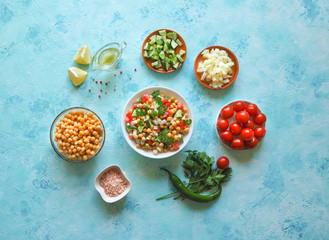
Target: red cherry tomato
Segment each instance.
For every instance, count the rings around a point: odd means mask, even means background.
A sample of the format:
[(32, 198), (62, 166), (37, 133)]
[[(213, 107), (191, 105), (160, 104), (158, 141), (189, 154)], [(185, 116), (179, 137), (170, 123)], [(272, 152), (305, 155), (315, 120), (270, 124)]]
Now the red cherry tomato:
[(237, 113), (235, 117), (238, 123), (240, 123), (244, 124), (248, 122), (249, 118), (249, 113), (245, 111), (241, 111), (237, 112)]
[(221, 133), (220, 136), (222, 140), (229, 142), (231, 142), (233, 138), (233, 134), (229, 131), (225, 131)]
[(246, 110), (249, 114), (251, 116), (255, 116), (257, 113), (258, 109), (257, 105), (253, 104), (248, 104), (246, 108)]
[(244, 147), (244, 141), (240, 138), (234, 138), (231, 143), (231, 147), (234, 149), (240, 149)]
[(149, 97), (149, 95), (148, 94), (144, 94), (144, 95), (141, 99), (141, 103), (144, 103), (148, 101)]
[(225, 131), (229, 126), (229, 122), (225, 119), (219, 119), (217, 122), (217, 126), (221, 131)]
[(126, 122), (130, 122), (132, 119), (133, 118), (131, 113), (130, 112), (126, 114), (125, 120)]
[(231, 131), (233, 135), (239, 135), (241, 132), (242, 128), (240, 124), (236, 122), (235, 122), (231, 124), (230, 127), (230, 131)]
[(252, 129), (248, 128), (244, 128), (241, 132), (241, 138), (246, 141), (248, 141), (252, 140), (252, 139), (254, 136), (254, 131)]
[(244, 102), (242, 101), (236, 101), (233, 105), (233, 107), (236, 112), (243, 111), (246, 107)]
[(229, 163), (229, 159), (227, 157), (223, 156), (222, 155), (219, 159), (218, 157), (217, 163), (217, 167), (221, 169), (224, 169), (228, 167)]
[(177, 142), (174, 142), (173, 145), (175, 151), (179, 150), (180, 147), (179, 146)]
[(179, 102), (178, 104), (177, 102), (177, 108), (179, 109), (183, 109), (184, 108), (183, 104)]
[(256, 138), (263, 138), (265, 136), (266, 132), (265, 128), (261, 127), (256, 127), (254, 131), (254, 134)]
[(249, 121), (245, 124), (244, 125), (245, 129), (246, 128), (254, 129), (255, 124), (254, 123), (252, 120), (247, 120)]
[(221, 114), (223, 117), (223, 118), (227, 119), (232, 117), (234, 114), (234, 109), (230, 106), (226, 106), (221, 109)]
[(253, 137), (250, 141), (246, 142), (246, 145), (251, 148), (252, 148), (256, 147), (258, 143), (258, 139), (255, 137)]
[(259, 113), (255, 116), (254, 121), (257, 125), (261, 125), (266, 122), (266, 118), (265, 114), (261, 113)]

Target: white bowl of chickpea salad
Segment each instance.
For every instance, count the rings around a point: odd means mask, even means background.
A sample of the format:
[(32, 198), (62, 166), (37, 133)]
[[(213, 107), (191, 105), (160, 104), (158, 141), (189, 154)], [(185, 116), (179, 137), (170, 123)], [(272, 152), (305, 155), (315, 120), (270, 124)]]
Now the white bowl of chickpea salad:
[(191, 137), (193, 130), (193, 118), (191, 110), (185, 99), (178, 93), (171, 89), (163, 87), (149, 87), (138, 92), (129, 99), (123, 111), (121, 125), (124, 136), (128, 144), (138, 153), (146, 157), (157, 159), (167, 158), (174, 155), (184, 148)]
[(74, 107), (65, 110), (58, 115), (53, 122), (50, 131), (50, 139), (52, 147), (59, 156), (66, 161), (76, 163), (86, 162), (96, 157), (103, 147), (105, 140), (105, 129), (103, 123), (97, 114), (87, 108), (81, 107)]

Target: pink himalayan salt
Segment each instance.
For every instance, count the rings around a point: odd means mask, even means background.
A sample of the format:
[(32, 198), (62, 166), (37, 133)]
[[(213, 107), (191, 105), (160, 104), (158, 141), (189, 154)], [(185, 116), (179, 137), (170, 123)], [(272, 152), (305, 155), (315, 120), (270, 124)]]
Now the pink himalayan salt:
[(115, 197), (119, 195), (124, 192), (127, 188), (128, 187), (128, 183), (127, 181), (118, 170), (116, 170), (110, 169), (102, 175), (100, 181), (100, 185), (104, 188), (104, 192), (109, 196), (111, 197)]

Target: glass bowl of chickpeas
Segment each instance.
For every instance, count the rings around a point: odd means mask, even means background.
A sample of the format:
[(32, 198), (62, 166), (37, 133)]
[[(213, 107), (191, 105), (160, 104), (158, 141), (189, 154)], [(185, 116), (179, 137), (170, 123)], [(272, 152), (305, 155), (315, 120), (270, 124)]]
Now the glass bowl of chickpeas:
[(50, 133), (50, 138), (51, 144), (56, 153), (65, 161), (76, 163), (81, 163), (92, 159), (98, 155), (104, 145), (105, 139), (105, 130), (103, 123), (97, 114), (87, 108), (81, 107), (73, 107), (63, 111), (56, 117), (51, 126)]

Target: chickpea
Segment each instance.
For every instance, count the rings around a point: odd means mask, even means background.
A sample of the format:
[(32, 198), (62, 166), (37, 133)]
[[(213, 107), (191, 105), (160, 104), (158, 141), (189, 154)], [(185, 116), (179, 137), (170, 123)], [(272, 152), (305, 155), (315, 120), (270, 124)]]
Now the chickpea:
[(172, 137), (172, 134), (170, 132), (166, 135), (169, 137)]
[(139, 134), (138, 137), (141, 138), (143, 137), (143, 134)]
[(176, 125), (179, 125), (181, 123), (180, 120), (177, 120), (176, 123)]
[(184, 114), (185, 118), (188, 118), (189, 114), (188, 116), (188, 113), (186, 113)]
[(174, 121), (171, 125), (171, 126), (176, 127), (176, 122)]
[(176, 127), (176, 130), (179, 131), (182, 129), (180, 127)]
[(159, 145), (160, 148), (164, 147), (164, 145), (165, 144), (161, 143)]
[(133, 109), (129, 109), (129, 113), (132, 113), (133, 111)]
[(189, 132), (189, 128), (185, 128), (184, 132), (185, 131), (187, 134)]
[(169, 122), (171, 122), (172, 118), (173, 117), (168, 117), (167, 120)]
[(138, 139), (138, 135), (133, 135), (133, 137), (136, 141)]
[(142, 141), (145, 142), (146, 140), (146, 138), (144, 137), (142, 137)]
[(175, 131), (174, 129), (172, 132), (173, 135), (176, 135), (177, 133), (176, 129)]
[(152, 131), (149, 127), (146, 132), (148, 133), (152, 133), (150, 132)]
[(175, 142), (176, 141), (180, 140), (179, 139), (177, 135), (175, 136), (174, 137)]
[(140, 149), (139, 148), (141, 147), (140, 144), (136, 144), (136, 148)]
[(169, 127), (170, 130), (174, 129), (174, 127), (175, 126), (171, 125)]
[(175, 97), (171, 97), (170, 100), (175, 101)]
[(83, 157), (84, 162), (85, 161), (87, 160), (87, 156), (85, 154)]

